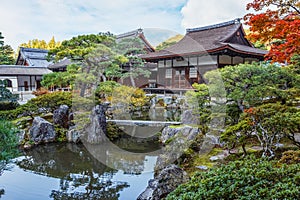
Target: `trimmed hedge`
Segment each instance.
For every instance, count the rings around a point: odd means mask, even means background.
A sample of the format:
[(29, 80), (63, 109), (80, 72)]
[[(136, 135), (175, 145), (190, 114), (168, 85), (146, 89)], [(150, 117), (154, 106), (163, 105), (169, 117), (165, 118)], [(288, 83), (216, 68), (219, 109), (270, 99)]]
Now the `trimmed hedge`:
[(40, 108), (44, 108), (49, 111), (52, 112), (56, 109), (61, 105), (68, 105), (70, 108), (72, 105), (72, 93), (68, 92), (52, 92), (54, 93), (50, 93), (39, 96), (28, 101), (27, 103), (17, 107), (16, 109), (7, 111), (0, 111), (0, 119), (7, 120), (13, 120), (17, 118), (17, 117), (21, 115), (28, 116), (32, 116), (38, 114), (38, 109)]
[(235, 161), (217, 168), (213, 168), (209, 171), (205, 172), (197, 172), (188, 183), (181, 185), (174, 191), (168, 195), (167, 200), (176, 199), (184, 200), (217, 199), (299, 199), (300, 183), (300, 164), (293, 164), (289, 165), (283, 164), (273, 161), (250, 159), (249, 158), (242, 161)]

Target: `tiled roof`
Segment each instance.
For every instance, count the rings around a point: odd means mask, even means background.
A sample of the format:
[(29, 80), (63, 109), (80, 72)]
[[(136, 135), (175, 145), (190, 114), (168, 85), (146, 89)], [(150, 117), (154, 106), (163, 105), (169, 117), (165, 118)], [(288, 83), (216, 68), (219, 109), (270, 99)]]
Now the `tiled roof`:
[(71, 64), (72, 64), (71, 60), (69, 59), (64, 59), (54, 64), (52, 64), (48, 66), (48, 69), (57, 69), (61, 68), (66, 67)]
[(5, 76), (11, 75), (15, 76), (16, 75), (42, 75), (52, 73), (52, 71), (44, 67), (31, 67), (27, 66), (13, 65), (0, 65), (0, 76), (7, 75)]
[(134, 38), (138, 36), (139, 34), (143, 33), (143, 31), (140, 27), (140, 29), (137, 29), (132, 31), (117, 35), (116, 37), (117, 41), (125, 38)]
[(258, 49), (254, 48), (248, 40), (241, 35), (239, 39), (241, 40), (243, 44), (239, 44), (231, 41), (231, 39), (237, 32), (244, 33), (242, 26), (239, 20), (234, 20), (227, 22), (198, 28), (188, 29), (186, 34), (180, 41), (173, 45), (163, 50), (156, 52), (147, 54), (142, 56), (145, 59), (154, 59), (167, 57), (180, 56), (203, 53), (209, 53), (228, 48), (235, 50), (240, 51), (247, 54), (252, 54), (260, 56), (264, 55), (268, 52)]
[(120, 34), (116, 36), (116, 40), (117, 42), (123, 39), (128, 38), (134, 38), (139, 37), (145, 45), (147, 52), (154, 52), (155, 50), (154, 48), (149, 42), (146, 38), (143, 32), (143, 29), (139, 28), (140, 29), (136, 29), (136, 30), (121, 34)]
[(29, 66), (38, 67), (46, 67), (52, 63), (47, 61), (48, 50), (41, 49), (29, 48), (20, 47), (20, 50), (16, 64), (19, 65), (24, 65), (24, 60)]

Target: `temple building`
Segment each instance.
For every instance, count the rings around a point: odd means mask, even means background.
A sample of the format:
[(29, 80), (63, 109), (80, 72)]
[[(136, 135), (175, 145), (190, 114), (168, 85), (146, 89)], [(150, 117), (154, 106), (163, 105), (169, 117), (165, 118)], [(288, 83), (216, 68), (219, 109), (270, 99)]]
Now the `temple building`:
[(16, 65), (26, 66), (35, 67), (48, 67), (48, 66), (53, 63), (47, 60), (48, 50), (32, 48), (28, 48), (20, 47), (16, 63)]
[(143, 29), (139, 28), (139, 29), (132, 31), (117, 35), (116, 38), (116, 42), (120, 41), (124, 39), (128, 39), (139, 38), (144, 45), (144, 49), (147, 53), (154, 52), (155, 50), (154, 48), (146, 38), (144, 34)]
[(0, 80), (4, 80), (6, 84), (6, 88), (15, 94), (19, 94), (19, 102), (23, 103), (34, 96), (31, 92), (35, 91), (41, 87), (41, 82), (43, 75), (48, 74), (53, 72), (46, 67), (52, 62), (48, 62), (46, 57), (49, 51), (40, 49), (26, 48), (21, 47), (17, 58), (16, 65), (0, 65)]
[(223, 67), (227, 65), (234, 65), (242, 63), (257, 61), (262, 61), (267, 53), (267, 51), (255, 48), (245, 37), (245, 33), (239, 19), (204, 27), (187, 29), (186, 34), (179, 42), (163, 50), (146, 54), (141, 57), (149, 63), (155, 63), (157, 66), (157, 71), (155, 89), (172, 89), (172, 91), (180, 90), (181, 91), (192, 89), (192, 83), (204, 83), (204, 78), (203, 77), (204, 73), (210, 70)]

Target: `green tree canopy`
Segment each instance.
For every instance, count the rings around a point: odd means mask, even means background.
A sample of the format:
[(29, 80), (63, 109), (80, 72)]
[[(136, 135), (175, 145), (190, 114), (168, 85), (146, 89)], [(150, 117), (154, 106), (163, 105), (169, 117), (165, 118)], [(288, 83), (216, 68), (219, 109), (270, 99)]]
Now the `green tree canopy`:
[(283, 68), (275, 65), (267, 64), (253, 63), (251, 64), (242, 64), (235, 66), (228, 66), (222, 69), (208, 72), (205, 74), (210, 86), (210, 91), (217, 94), (220, 89), (218, 84), (220, 77), (217, 75), (220, 74), (227, 94), (227, 101), (232, 105), (237, 106), (237, 109), (241, 112), (250, 107), (261, 105), (267, 102), (275, 102), (279, 101), (283, 104), (292, 103), (295, 98), (300, 95), (300, 77), (290, 68)]
[(5, 45), (4, 40), (3, 42), (4, 36), (3, 38), (1, 31), (0, 34), (0, 65), (11, 65), (15, 64), (14, 52), (11, 46), (9, 45)]
[(6, 88), (7, 84), (6, 80), (0, 80), (0, 102), (6, 102), (4, 101), (12, 102), (16, 103), (18, 98), (18, 96), (14, 94), (11, 93), (13, 92), (11, 92)]
[(176, 35), (170, 38), (156, 46), (156, 50), (159, 51), (164, 49), (176, 43), (183, 38), (183, 35), (179, 34)]
[[(138, 56), (143, 53), (143, 48), (144, 46), (138, 38), (129, 39), (125, 39), (118, 42), (115, 41), (115, 37), (109, 33), (100, 33), (98, 34), (83, 35), (75, 37), (69, 40), (63, 41), (61, 46), (49, 51), (49, 58), (58, 61), (64, 58), (68, 58), (70, 59), (79, 66), (80, 70), (77, 69), (76, 82), (80, 89), (81, 96), (85, 94), (86, 89), (95, 89), (100, 82), (104, 82), (108, 80), (112, 80), (115, 78), (122, 78), (131, 77), (134, 86), (135, 84), (133, 79), (140, 75), (149, 76), (150, 72), (143, 68), (144, 62)], [(43, 82), (45, 86), (49, 87), (53, 81), (45, 76), (45, 80)], [(55, 75), (48, 75), (51, 77)]]
[(26, 43), (21, 43), (19, 47), (32, 48), (44, 49), (49, 50), (59, 47), (61, 44), (61, 42), (55, 40), (54, 36), (49, 40), (51, 41), (47, 42), (44, 40), (34, 39), (30, 40)]
[(205, 76), (209, 83), (210, 91), (217, 95), (220, 89), (218, 82), (223, 81), (225, 90), (227, 94), (227, 102), (226, 121), (228, 126), (222, 135), (221, 139), (228, 144), (229, 149), (234, 148), (236, 144), (242, 146), (244, 153), (246, 153), (246, 146), (250, 141), (259, 143), (263, 150), (263, 156), (274, 157), (276, 149), (282, 138), (286, 138), (291, 139), (294, 144), (300, 146), (295, 139), (295, 133), (299, 132), (300, 126), (299, 109), (295, 106), (299, 104), (300, 90), (300, 76), (295, 71), (294, 67), (282, 67), (271, 64), (263, 63), (253, 63), (251, 64), (242, 64), (235, 66), (228, 66), (224, 68), (207, 72)]
[(0, 161), (4, 160), (8, 160), (13, 158), (18, 155), (18, 141), (17, 134), (19, 131), (11, 122), (7, 121), (0, 120)]
[(96, 48), (98, 44), (102, 44), (109, 47), (113, 45), (115, 41), (113, 36), (109, 33), (100, 33), (98, 34), (81, 35), (71, 38), (70, 40), (66, 40), (61, 43), (61, 46), (58, 47), (49, 51), (49, 59), (54, 59), (52, 60), (58, 61), (65, 58), (68, 58), (74, 61), (83, 61), (86, 55), (87, 55)]
[(123, 78), (130, 78), (131, 82), (131, 84), (134, 88), (136, 85), (135, 81), (134, 79), (140, 76), (149, 77), (150, 75), (150, 71), (144, 68), (144, 61), (138, 56), (146, 52), (144, 50), (144, 45), (140, 39), (138, 38), (127, 38), (118, 42), (114, 48), (117, 53), (124, 56), (127, 60), (128, 61), (122, 64), (125, 72), (122, 77)]

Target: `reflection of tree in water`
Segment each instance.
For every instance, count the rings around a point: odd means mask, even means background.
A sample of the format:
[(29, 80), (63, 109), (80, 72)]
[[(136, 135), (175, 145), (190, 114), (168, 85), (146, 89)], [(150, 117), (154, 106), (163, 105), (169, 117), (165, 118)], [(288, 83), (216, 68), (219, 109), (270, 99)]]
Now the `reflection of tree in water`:
[(55, 144), (50, 145), (40, 146), (32, 150), (25, 152), (25, 158), (17, 163), (21, 168), (32, 171), (36, 173), (60, 179), (60, 188), (51, 192), (50, 197), (54, 199), (118, 199), (119, 193), (121, 190), (130, 186), (125, 182), (110, 181), (116, 171), (104, 165), (91, 156), (82, 145), (81, 146), (70, 144), (65, 145)]
[[(3, 171), (5, 168), (6, 163), (4, 161), (0, 161), (0, 177), (2, 175)], [(0, 189), (0, 199), (1, 197), (1, 196), (5, 194), (5, 190), (1, 188)]]
[[(50, 197), (56, 200), (77, 199), (84, 199), (84, 200), (88, 199), (113, 200), (117, 200), (119, 197), (118, 191), (119, 192), (124, 188), (130, 186), (125, 183), (121, 182), (112, 182), (111, 180), (107, 180), (105, 181), (101, 178), (93, 178), (92, 180), (88, 178), (74, 178), (70, 181), (71, 180), (65, 180), (61, 179), (60, 186), (60, 190), (58, 191), (53, 190), (51, 193)], [(76, 191), (71, 192), (70, 189), (72, 187), (78, 188), (84, 186), (82, 185), (86, 185), (85, 188), (85, 192), (81, 191)], [(88, 185), (85, 184), (88, 182)], [(72, 185), (69, 183), (73, 183)]]
[[(152, 141), (147, 141), (147, 139), (142, 139), (131, 137), (127, 137), (123, 136), (126, 137), (112, 143), (108, 142), (100, 144), (90, 144), (86, 143), (85, 146), (92, 155), (98, 160), (105, 163), (106, 165), (116, 169), (122, 170), (126, 174), (136, 174), (134, 175), (140, 174), (144, 171), (146, 156), (156, 156), (161, 148), (160, 144)], [(140, 153), (134, 153), (138, 151)]]
[[(8, 163), (7, 161), (1, 160), (0, 163), (0, 176), (1, 176), (4, 170), (10, 170), (11, 168), (11, 167)], [(1, 188), (0, 189), (0, 199), (1, 197), (1, 196), (5, 194), (5, 190)]]
[(4, 189), (0, 189), (0, 199), (1, 197), (1, 196), (5, 194), (5, 190)]

